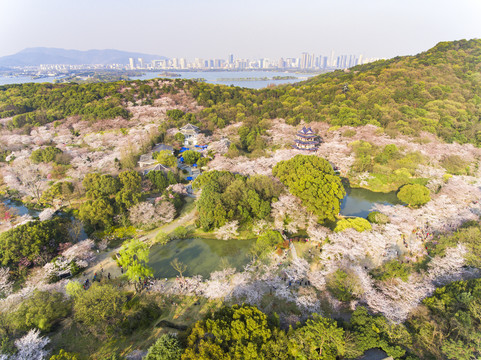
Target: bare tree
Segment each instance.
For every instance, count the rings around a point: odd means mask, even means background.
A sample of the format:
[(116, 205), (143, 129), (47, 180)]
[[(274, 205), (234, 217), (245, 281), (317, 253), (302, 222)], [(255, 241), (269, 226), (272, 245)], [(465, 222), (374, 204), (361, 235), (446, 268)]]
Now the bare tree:
[(181, 278), (183, 279), (183, 274), (187, 269), (187, 265), (183, 263), (177, 258), (176, 258), (170, 262), (170, 265), (178, 272), (179, 272)]
[(83, 228), (82, 222), (78, 220), (73, 220), (69, 228), (69, 234), (72, 239), (73, 242), (78, 242), (80, 238)]
[(46, 189), (47, 185), (46, 179), (39, 166), (25, 162), (23, 163), (18, 165), (14, 171), (20, 184), (23, 188), (23, 191), (28, 195), (33, 197), (37, 202), (39, 201), (43, 191)]

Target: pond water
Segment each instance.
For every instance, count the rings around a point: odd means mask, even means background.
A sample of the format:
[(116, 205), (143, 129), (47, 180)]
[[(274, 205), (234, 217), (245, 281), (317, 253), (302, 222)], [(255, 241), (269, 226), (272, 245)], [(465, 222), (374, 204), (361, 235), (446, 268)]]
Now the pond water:
[(381, 204), (390, 205), (403, 204), (398, 200), (395, 192), (384, 193), (371, 191), (366, 189), (358, 188), (346, 188), (346, 195), (342, 201), (340, 214), (346, 216), (353, 216), (366, 218), (369, 213), (374, 210), (373, 208), (375, 204)]
[(26, 206), (22, 204), (22, 202), (17, 201), (9, 199), (3, 199), (2, 202), (4, 203), (7, 208), (14, 208), (18, 216), (29, 215), (33, 216), (31, 217), (37, 217), (40, 212), (40, 211), (32, 209), (27, 208)]
[(249, 253), (249, 249), (255, 240), (225, 240), (205, 239), (193, 238), (195, 239), (175, 240), (165, 245), (156, 244), (150, 250), (150, 259), (149, 264), (154, 270), (154, 276), (157, 278), (168, 278), (177, 276), (178, 272), (173, 269), (170, 262), (176, 258), (188, 266), (184, 274), (185, 276), (202, 275), (205, 279), (212, 271), (221, 270), (221, 259), (224, 258), (229, 262), (230, 266), (240, 270), (250, 261)]

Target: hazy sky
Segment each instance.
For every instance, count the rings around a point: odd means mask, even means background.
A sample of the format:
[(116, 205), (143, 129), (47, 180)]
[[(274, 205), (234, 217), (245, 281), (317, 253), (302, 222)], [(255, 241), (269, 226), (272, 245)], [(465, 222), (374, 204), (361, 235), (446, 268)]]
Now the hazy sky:
[(414, 54), (430, 48), (440, 41), (481, 37), (481, 0), (236, 0), (51, 0), (0, 0), (0, 56), (9, 55), (28, 47), (57, 47), (82, 50), (107, 48), (141, 52), (174, 57), (226, 58), (227, 54), (232, 53), (238, 58), (281, 57), (293, 57), (305, 52), (328, 55), (332, 49), (338, 54), (362, 54), (372, 57), (392, 57), (398, 55)]

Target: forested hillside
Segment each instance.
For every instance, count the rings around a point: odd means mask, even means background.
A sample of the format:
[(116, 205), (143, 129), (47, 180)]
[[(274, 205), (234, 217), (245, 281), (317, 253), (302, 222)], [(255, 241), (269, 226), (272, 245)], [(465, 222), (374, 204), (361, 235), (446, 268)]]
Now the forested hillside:
[(398, 57), (317, 76), (301, 83), (257, 90), (215, 85), (178, 79), (161, 83), (149, 80), (86, 85), (70, 84), (65, 85), (37, 84), (5, 85), (0, 87), (0, 118), (14, 117), (5, 123), (11, 128), (45, 124), (72, 115), (79, 115), (91, 119), (103, 119), (118, 116), (129, 118), (128, 104), (149, 105), (157, 97), (166, 93), (187, 90), (204, 109), (196, 116), (210, 130), (241, 121), (253, 127), (260, 124), (261, 128), (253, 129), (253, 138), (267, 126), (261, 119), (284, 118), (288, 124), (296, 125), (302, 121), (325, 121), (333, 126), (373, 124), (385, 128), (388, 134), (416, 135), (421, 131), (431, 132), (450, 142), (481, 144), (481, 40), (474, 39), (440, 43), (430, 50), (415, 56)]
[(415, 135), (421, 130), (431, 132), (450, 142), (481, 144), (481, 125), (479, 121), (481, 113), (481, 40), (444, 42), (425, 52), (415, 56), (401, 57), (358, 66), (346, 71), (337, 71), (312, 78), (302, 83), (257, 91), (234, 88), (221, 88), (206, 84), (198, 84), (192, 91), (199, 103), (210, 108), (202, 112), (202, 117), (215, 122), (218, 127), (234, 121), (243, 120), (250, 116), (265, 118), (284, 118), (288, 124), (296, 125), (301, 121), (326, 121), (333, 125), (346, 125), (355, 126), (372, 124), (383, 127), (392, 135), (398, 134)]

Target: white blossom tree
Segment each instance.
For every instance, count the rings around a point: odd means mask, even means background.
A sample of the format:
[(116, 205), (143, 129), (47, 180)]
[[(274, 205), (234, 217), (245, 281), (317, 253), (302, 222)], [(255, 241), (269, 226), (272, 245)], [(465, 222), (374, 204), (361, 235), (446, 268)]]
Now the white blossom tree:
[(161, 223), (166, 223), (170, 222), (174, 219), (176, 212), (175, 207), (170, 202), (166, 201), (162, 201), (154, 205), (154, 204), (147, 202), (142, 202), (135, 205), (129, 210), (129, 218), (132, 223), (137, 226), (143, 226), (149, 228), (153, 227)]
[(239, 221), (235, 220), (225, 224), (225, 225), (217, 229), (216, 232), (217, 236), (224, 240), (228, 240), (236, 237), (239, 235), (238, 230), (238, 222)]
[(12, 291), (13, 283), (9, 280), (10, 274), (9, 275), (10, 270), (8, 267), (6, 268), (0, 268), (0, 296), (3, 297), (7, 297)]
[(41, 337), (39, 329), (31, 329), (26, 335), (19, 339), (15, 341), (15, 345), (19, 351), (17, 353), (8, 359), (15, 360), (42, 360), (46, 358), (49, 352), (44, 349), (45, 347), (51, 340), (47, 337)]

